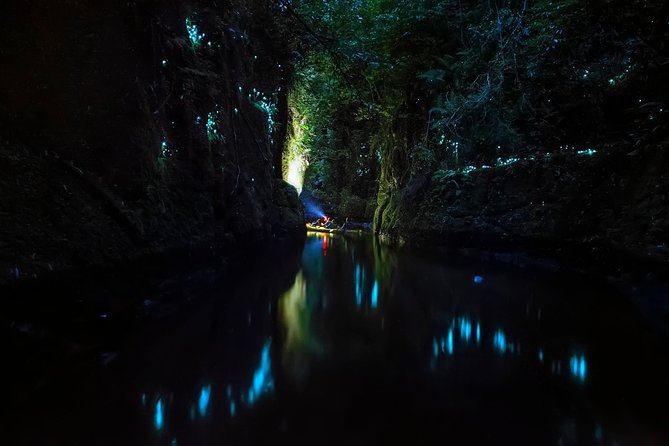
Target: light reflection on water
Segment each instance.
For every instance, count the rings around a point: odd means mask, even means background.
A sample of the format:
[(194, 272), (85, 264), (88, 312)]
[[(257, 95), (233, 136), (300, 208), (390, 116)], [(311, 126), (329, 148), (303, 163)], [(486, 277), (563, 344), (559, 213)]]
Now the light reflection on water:
[[(291, 289), (284, 294), (280, 301), (280, 318), (284, 333), (283, 344), (283, 364), (286, 372), (297, 380), (304, 379), (308, 374), (309, 364), (318, 358), (336, 353), (327, 351), (328, 337), (341, 337), (341, 333), (327, 332), (327, 313), (323, 313), (324, 301), (332, 300), (336, 295), (337, 305), (345, 307), (347, 299), (351, 295), (356, 310), (378, 310), (383, 315), (387, 309), (380, 303), (393, 301), (394, 295), (384, 295), (381, 291), (391, 289), (394, 281), (401, 282), (402, 274), (392, 253), (375, 243), (371, 245), (359, 244), (356, 240), (336, 235), (312, 234), (307, 240), (302, 259), (302, 269), (298, 274)], [(492, 352), (505, 357), (529, 358), (534, 360), (536, 369), (543, 370), (542, 365), (546, 360), (551, 367), (546, 371), (552, 376), (576, 377), (581, 384), (586, 382), (587, 359), (585, 355), (569, 356), (570, 344), (552, 347), (547, 356), (543, 347), (530, 339), (529, 346), (523, 347), (521, 340), (512, 339), (505, 329), (499, 328), (500, 324), (487, 315), (485, 322), (477, 317), (453, 315), (442, 326), (441, 333), (431, 339), (431, 357), (427, 362), (431, 370), (437, 371), (438, 359), (443, 358), (458, 361), (458, 352), (470, 354), (475, 352), (482, 357), (488, 357)], [(471, 287), (487, 292), (489, 287), (494, 290), (495, 283), (477, 274), (469, 284), (461, 283), (462, 292), (466, 294)], [(529, 302), (523, 307), (526, 318), (541, 320), (541, 306), (533, 310)], [(351, 272), (351, 282), (342, 279), (341, 275), (348, 267)], [(321, 252), (327, 248), (331, 253), (329, 258), (323, 256)], [(429, 292), (439, 294), (439, 288), (428, 288)], [(481, 342), (488, 338), (492, 350)], [(562, 375), (568, 369), (571, 375)], [(363, 311), (362, 315), (374, 315)]]
[[(456, 322), (452, 323), (448, 328), (445, 336), (432, 338), (432, 360), (429, 365), (433, 370), (436, 364), (435, 360), (447, 354), (451, 356), (457, 351), (471, 350), (469, 345), (472, 331), (472, 322), (467, 317), (458, 317)], [(568, 358), (548, 358), (551, 365), (551, 374), (560, 376), (566, 368), (565, 364), (569, 364), (570, 375), (582, 383), (586, 382), (588, 368), (586, 356), (574, 354)], [(491, 345), (495, 351), (503, 356), (508, 355), (520, 356), (523, 350), (521, 344), (510, 341), (504, 330), (498, 329), (491, 334)], [(533, 355), (539, 365), (543, 363), (545, 356), (543, 348), (539, 347)], [(482, 329), (481, 322), (476, 321), (476, 333), (477, 345), (475, 349), (479, 349)], [(486, 353), (479, 350), (482, 355)], [(458, 333), (457, 338), (454, 333)]]
[[(303, 431), (319, 433), (320, 426), (332, 424), (331, 431), (353, 436), (361, 421), (372, 423), (370, 431), (389, 431), (418, 425), (421, 435), (431, 429), (453, 430), (475, 436), (478, 430), (514, 434), (534, 429), (537, 441), (513, 444), (589, 444), (584, 438), (610, 440), (616, 427), (605, 420), (634, 415), (636, 424), (645, 418), (617, 401), (628, 401), (645, 392), (624, 389), (642, 384), (649, 369), (620, 364), (620, 344), (633, 355), (632, 329), (623, 337), (613, 338), (624, 331), (598, 326), (600, 305), (584, 306), (589, 290), (580, 290), (580, 283), (564, 290), (558, 281), (535, 280), (528, 272), (516, 273), (479, 265), (465, 266), (446, 262), (442, 257), (426, 257), (389, 250), (366, 237), (316, 234), (310, 235), (292, 264), (262, 264), (232, 291), (225, 290), (183, 327), (169, 326), (156, 334), (153, 345), (137, 338), (137, 362), (129, 365), (130, 383), (120, 378), (107, 388), (128, 389), (142, 424), (152, 435), (144, 444), (209, 444), (237, 428), (243, 440), (258, 434), (261, 440)], [(218, 444), (247, 444), (252, 441), (216, 441)], [(107, 407), (108, 401), (100, 399), (95, 407)], [(608, 395), (616, 395), (613, 405)]]
[(211, 392), (211, 384), (202, 388), (199, 399), (198, 404), (199, 414), (202, 418), (206, 416), (210, 398)]
[(493, 338), (493, 344), (496, 349), (502, 354), (506, 353), (507, 349), (507, 344), (506, 337), (505, 333), (501, 330), (497, 330), (494, 335)]
[(159, 431), (163, 429), (164, 423), (164, 410), (162, 398), (158, 398), (155, 407), (154, 419), (154, 423), (155, 429)]
[[(233, 386), (229, 384), (220, 393), (214, 393), (217, 389), (210, 384), (202, 387), (199, 392), (197, 399), (197, 405), (191, 405), (189, 409), (189, 418), (191, 422), (196, 421), (198, 416), (202, 419), (206, 418), (212, 405), (212, 394), (221, 396), (220, 400), (227, 405), (228, 415), (232, 417), (236, 416), (238, 403), (242, 404), (245, 408), (250, 409), (264, 396), (274, 391), (274, 378), (272, 374), (272, 365), (270, 352), (272, 340), (268, 339), (263, 346), (257, 368), (253, 370), (247, 390), (235, 390)], [(153, 412), (153, 426), (156, 431), (163, 431), (166, 427), (166, 408), (164, 402), (164, 397), (158, 395)], [(142, 393), (141, 397), (142, 405), (146, 403), (146, 393)]]
[(587, 369), (587, 365), (585, 357), (581, 355), (579, 356), (575, 355), (570, 358), (570, 370), (572, 375), (577, 378), (581, 381), (585, 381), (586, 377)]
[(378, 307), (378, 290), (379, 286), (378, 284), (378, 280), (375, 279), (371, 294), (371, 308), (375, 309), (376, 308)]
[(261, 353), (260, 363), (253, 376), (252, 384), (247, 394), (246, 403), (247, 405), (251, 405), (255, 404), (257, 400), (265, 394), (272, 391), (274, 387), (274, 383), (271, 371), (271, 361), (270, 356), (271, 338), (265, 344)]
[[(298, 387), (312, 379), (314, 365), (338, 361), (343, 354), (351, 364), (378, 354), (376, 342), (393, 346), (382, 340), (397, 330), (398, 326), (384, 327), (388, 317), (392, 324), (402, 324), (411, 317), (418, 317), (435, 333), (429, 340), (431, 355), (423, 360), (427, 370), (434, 375), (448, 374), (451, 366), (461, 361), (478, 357), (483, 364), (495, 358), (506, 358), (503, 367), (515, 367), (509, 361), (527, 364), (524, 358), (531, 360), (538, 371), (560, 379), (574, 378), (581, 387), (587, 383), (588, 360), (585, 354), (568, 353), (571, 348), (568, 340), (562, 345), (552, 345), (547, 349), (534, 339), (520, 337), (518, 326), (503, 327), (516, 315), (490, 313), (481, 303), (488, 295), (496, 293), (494, 275), (481, 276), (464, 273), (448, 278), (441, 267), (422, 269), (418, 276), (412, 276), (413, 263), (404, 264), (390, 251), (377, 244), (334, 235), (314, 234), (307, 239), (303, 252), (301, 266), (290, 287), (278, 299), (276, 315), (272, 315), (273, 301), (263, 305), (268, 315), (276, 320), (280, 329), (278, 348), (274, 351), (272, 336), (265, 340), (256, 358), (255, 367), (246, 372), (247, 378), (231, 383), (201, 385), (190, 409), (191, 422), (205, 419), (218, 404), (228, 418), (235, 418), (249, 411), (265, 396), (275, 391), (275, 374), (276, 369)], [(520, 306), (523, 319), (536, 324), (542, 307), (524, 301)], [(166, 429), (163, 397), (159, 395), (155, 406), (154, 427), (158, 432)], [(259, 316), (249, 310), (245, 316), (250, 327)], [(416, 304), (431, 308), (428, 314), (415, 313)], [(415, 290), (424, 294), (397, 294), (401, 289)], [(469, 308), (465, 313), (455, 310), (453, 306)], [(406, 306), (398, 313), (393, 309), (398, 304)], [(501, 366), (490, 363), (490, 372)], [(272, 358), (279, 351), (280, 358)], [(404, 332), (410, 338), (414, 333)], [(145, 393), (141, 397), (145, 405)]]

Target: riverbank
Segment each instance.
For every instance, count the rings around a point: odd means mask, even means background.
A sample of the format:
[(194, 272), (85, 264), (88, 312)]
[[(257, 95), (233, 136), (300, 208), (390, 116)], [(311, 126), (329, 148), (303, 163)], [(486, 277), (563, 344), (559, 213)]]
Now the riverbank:
[(384, 199), (377, 210), (375, 229), (382, 239), (391, 244), (423, 246), (440, 245), (473, 250), (529, 252), (533, 254), (559, 257), (578, 269), (600, 269), (611, 272), (631, 270), (666, 273), (669, 265), (669, 208), (668, 204), (669, 176), (665, 175), (669, 160), (666, 141), (656, 146), (627, 147), (623, 146), (603, 147), (596, 151), (576, 153), (533, 154), (525, 158), (520, 157), (497, 166), (476, 168), (463, 172), (437, 172), (420, 184), (412, 184)]

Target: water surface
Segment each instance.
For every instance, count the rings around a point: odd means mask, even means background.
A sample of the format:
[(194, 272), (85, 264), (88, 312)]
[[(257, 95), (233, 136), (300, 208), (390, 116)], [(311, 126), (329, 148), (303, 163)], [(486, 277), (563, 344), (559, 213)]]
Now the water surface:
[(84, 364), (75, 364), (47, 381), (36, 394), (11, 410), (6, 435), (12, 444), (78, 445), (101, 444), (185, 445), (282, 443), (317, 444), (440, 444), (599, 444), (622, 445), (669, 444), (669, 363), (665, 343), (648, 328), (633, 305), (604, 285), (584, 278), (483, 264), (448, 254), (400, 252), (380, 246), (371, 236), (309, 234), (302, 251), (276, 257), (258, 251), (243, 273), (216, 284), (199, 303), (150, 323)]

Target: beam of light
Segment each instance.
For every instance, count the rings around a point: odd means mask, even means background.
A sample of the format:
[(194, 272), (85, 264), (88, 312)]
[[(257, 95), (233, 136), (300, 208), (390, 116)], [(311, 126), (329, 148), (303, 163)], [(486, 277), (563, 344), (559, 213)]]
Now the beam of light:
[(476, 341), (478, 345), (480, 342), (481, 334), (481, 330), (480, 325), (481, 324), (477, 323), (476, 332)]
[(229, 407), (230, 416), (233, 417), (236, 415), (236, 405), (235, 401), (231, 401), (230, 400)]
[(371, 296), (371, 308), (375, 309), (378, 305), (378, 282), (379, 281), (375, 280)]
[(539, 361), (543, 363), (544, 359), (544, 353), (542, 349), (540, 349), (538, 353), (538, 355)]
[(164, 410), (163, 403), (161, 398), (159, 398), (156, 403), (155, 408), (154, 423), (155, 429), (159, 431), (163, 429), (164, 423)]
[(311, 197), (306, 194), (302, 194), (300, 198), (305, 208), (306, 217), (311, 218), (315, 217), (322, 218), (326, 216), (321, 206), (316, 202), (314, 198)]
[(210, 400), (211, 390), (211, 384), (202, 388), (200, 394), (198, 402), (198, 407), (199, 413), (202, 418), (206, 416)]
[(301, 157), (297, 156), (289, 161), (288, 164), (285, 176), (285, 181), (293, 186), (297, 190), (298, 196), (302, 192), (304, 180), (304, 175), (306, 168), (305, 164), (305, 160)]

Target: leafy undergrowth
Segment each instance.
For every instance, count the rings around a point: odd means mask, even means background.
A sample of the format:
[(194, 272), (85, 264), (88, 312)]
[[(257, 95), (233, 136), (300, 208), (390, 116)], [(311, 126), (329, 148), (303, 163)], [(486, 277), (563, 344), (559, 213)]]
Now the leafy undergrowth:
[(421, 188), (406, 188), (390, 198), (376, 229), (394, 239), (405, 239), (419, 243), (436, 239), (446, 243), (469, 245), (481, 245), (492, 240), (506, 241), (506, 245), (543, 244), (557, 250), (569, 246), (606, 247), (643, 258), (664, 261), (669, 257), (669, 211), (666, 192), (669, 188), (669, 178), (663, 171), (668, 162), (665, 144), (635, 148), (612, 146), (595, 155), (558, 154), (533, 160), (527, 159), (510, 164), (467, 172), (438, 172)]

